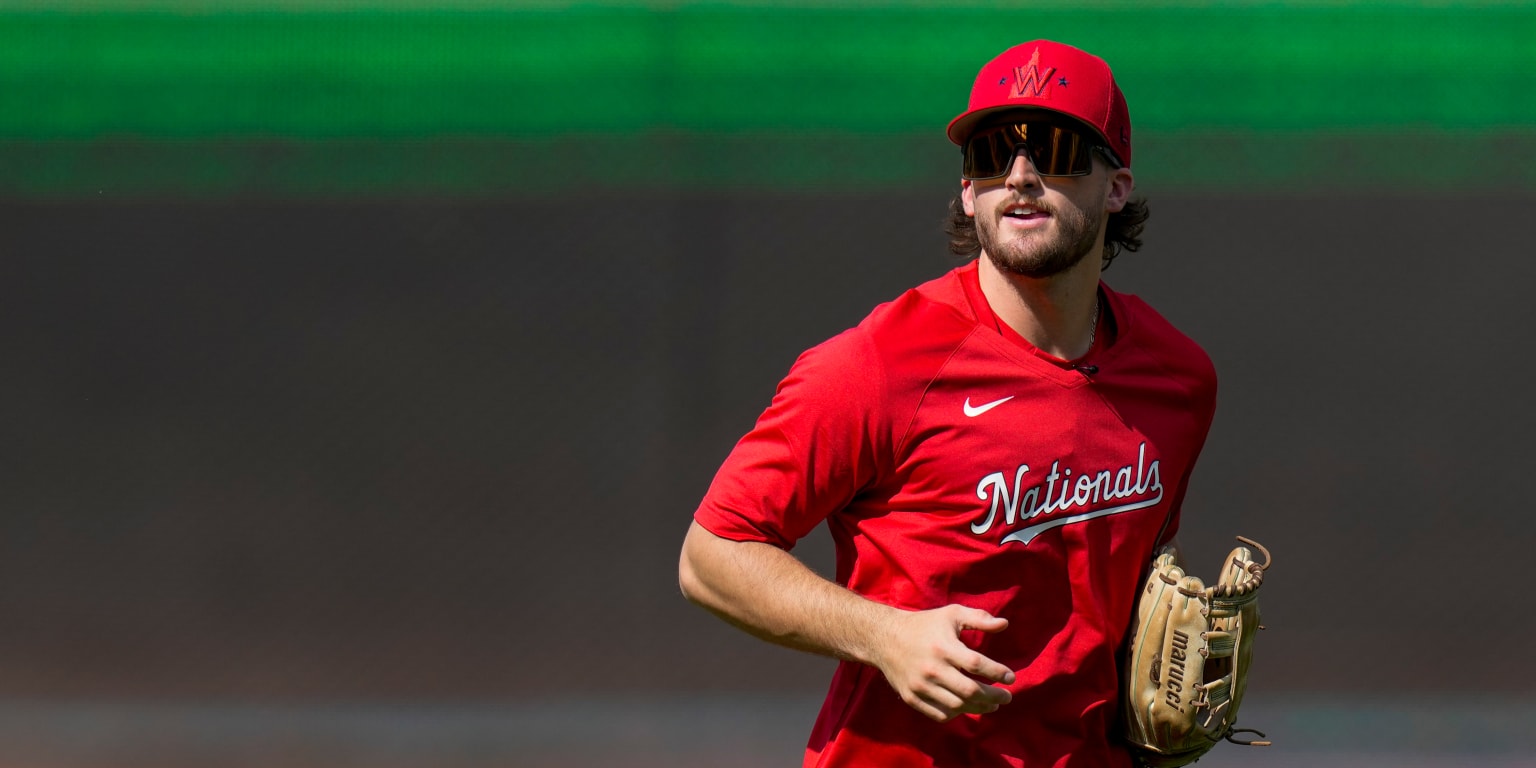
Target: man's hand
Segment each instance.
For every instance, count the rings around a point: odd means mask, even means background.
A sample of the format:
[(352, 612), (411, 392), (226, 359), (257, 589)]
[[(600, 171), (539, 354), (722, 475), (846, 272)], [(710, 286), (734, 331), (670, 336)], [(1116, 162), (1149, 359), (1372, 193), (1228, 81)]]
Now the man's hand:
[(757, 637), (788, 647), (876, 666), (908, 706), (941, 723), (963, 713), (986, 714), (1011, 701), (1011, 693), (990, 683), (1012, 684), (1013, 671), (964, 645), (962, 631), (1001, 632), (1009, 622), (978, 609), (957, 605), (914, 612), (871, 601), (819, 576), (786, 551), (763, 542), (723, 540), (694, 521), (685, 540), (679, 566), (680, 587), (687, 598)]
[(1010, 684), (1016, 679), (1012, 670), (966, 646), (959, 637), (962, 630), (971, 629), (992, 633), (1004, 630), (1009, 622), (981, 610), (958, 605), (950, 605), (942, 608), (918, 612), (900, 612), (893, 617), (881, 644), (875, 651), (875, 663), (890, 684), (907, 704), (932, 720), (943, 722), (963, 713), (983, 714), (992, 712), (1011, 701), (1011, 692), (990, 683)]

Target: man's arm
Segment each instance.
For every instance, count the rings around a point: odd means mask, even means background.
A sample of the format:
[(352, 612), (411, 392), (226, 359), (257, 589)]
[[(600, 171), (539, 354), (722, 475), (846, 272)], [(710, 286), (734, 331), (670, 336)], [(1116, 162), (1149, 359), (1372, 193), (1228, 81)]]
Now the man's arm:
[(993, 633), (1006, 629), (1007, 621), (977, 609), (956, 605), (925, 611), (906, 611), (870, 601), (818, 575), (791, 554), (767, 543), (723, 539), (694, 522), (686, 536), (678, 570), (683, 595), (735, 626), (775, 644), (877, 667), (905, 702), (929, 718), (942, 722), (962, 713), (989, 713), (1012, 700), (1009, 691), (988, 683), (1013, 683), (1014, 672), (964, 645), (958, 635), (967, 628)]

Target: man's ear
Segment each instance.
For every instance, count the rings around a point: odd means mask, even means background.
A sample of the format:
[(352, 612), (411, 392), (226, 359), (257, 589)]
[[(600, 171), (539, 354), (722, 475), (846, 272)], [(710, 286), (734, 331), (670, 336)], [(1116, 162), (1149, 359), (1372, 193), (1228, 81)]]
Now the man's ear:
[(975, 217), (974, 191), (970, 180), (961, 178), (961, 184), (962, 190), (961, 197), (965, 214), (969, 216)]
[(1113, 170), (1106, 188), (1106, 210), (1110, 213), (1120, 212), (1129, 201), (1134, 188), (1134, 177), (1129, 169), (1121, 168)]

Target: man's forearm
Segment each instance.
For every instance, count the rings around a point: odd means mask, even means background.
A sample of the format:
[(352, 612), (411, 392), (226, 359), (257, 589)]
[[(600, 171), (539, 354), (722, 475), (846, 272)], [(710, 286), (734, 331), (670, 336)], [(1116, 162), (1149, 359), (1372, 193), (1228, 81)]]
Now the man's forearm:
[(687, 598), (757, 637), (784, 646), (867, 664), (878, 668), (905, 703), (935, 721), (945, 721), (961, 713), (988, 714), (1012, 699), (1009, 692), (991, 683), (1013, 683), (1015, 675), (1010, 669), (966, 646), (959, 638), (966, 628), (989, 632), (1005, 631), (1009, 622), (978, 609), (955, 604), (923, 611), (906, 611), (870, 601), (816, 574), (791, 554), (765, 543), (723, 540), (694, 522), (685, 540), (679, 570), (681, 588)]
[(817, 574), (793, 555), (769, 544), (722, 539), (694, 522), (685, 540), (679, 568), (680, 587), (689, 600), (759, 638), (788, 647), (832, 657), (874, 664), (881, 633), (886, 633), (899, 610), (870, 601)]

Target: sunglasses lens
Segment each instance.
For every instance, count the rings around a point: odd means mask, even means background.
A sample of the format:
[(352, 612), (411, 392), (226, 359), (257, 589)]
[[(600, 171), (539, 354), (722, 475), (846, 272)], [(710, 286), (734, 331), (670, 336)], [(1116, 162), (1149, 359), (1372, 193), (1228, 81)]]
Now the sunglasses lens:
[(976, 133), (966, 144), (963, 155), (962, 174), (965, 178), (979, 179), (992, 178), (1005, 175), (1016, 152), (1017, 145), (1012, 125)]
[(1068, 128), (1044, 124), (1021, 123), (996, 127), (979, 132), (968, 140), (963, 150), (962, 176), (971, 179), (986, 179), (1007, 176), (1020, 146), (1026, 148), (1037, 173), (1043, 176), (1064, 176), (1085, 175), (1092, 170), (1092, 143), (1083, 134)]
[(1043, 175), (1074, 175), (1085, 174), (1091, 170), (1091, 160), (1089, 146), (1077, 132), (1066, 129), (1053, 127), (1049, 131), (1036, 133), (1031, 139), (1031, 158), (1035, 165), (1037, 172)]

